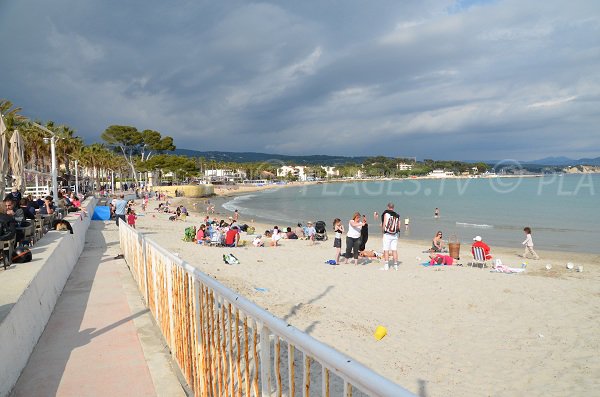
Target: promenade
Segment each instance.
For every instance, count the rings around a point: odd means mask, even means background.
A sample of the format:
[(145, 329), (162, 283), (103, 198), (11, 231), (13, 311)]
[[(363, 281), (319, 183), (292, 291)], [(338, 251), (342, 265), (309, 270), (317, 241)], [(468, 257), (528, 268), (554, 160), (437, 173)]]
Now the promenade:
[(156, 326), (144, 305), (124, 259), (114, 259), (120, 253), (117, 228), (114, 222), (93, 221), (88, 229), (84, 249), (59, 298), (46, 327), (10, 396), (181, 396), (185, 395), (167, 348)]

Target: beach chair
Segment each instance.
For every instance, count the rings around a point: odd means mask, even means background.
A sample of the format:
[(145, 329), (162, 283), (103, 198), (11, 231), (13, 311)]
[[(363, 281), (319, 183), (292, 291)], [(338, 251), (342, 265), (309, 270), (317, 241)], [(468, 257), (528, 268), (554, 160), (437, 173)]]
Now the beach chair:
[(479, 247), (472, 247), (472, 253), (473, 259), (471, 263), (471, 266), (477, 265), (477, 266), (481, 265), (482, 270), (484, 269), (483, 268), (487, 266), (487, 261), (483, 248)]
[(5, 270), (12, 265), (12, 259), (14, 251), (15, 243), (15, 236), (11, 239), (5, 240), (0, 241), (0, 256), (2, 259), (0, 263), (4, 268)]

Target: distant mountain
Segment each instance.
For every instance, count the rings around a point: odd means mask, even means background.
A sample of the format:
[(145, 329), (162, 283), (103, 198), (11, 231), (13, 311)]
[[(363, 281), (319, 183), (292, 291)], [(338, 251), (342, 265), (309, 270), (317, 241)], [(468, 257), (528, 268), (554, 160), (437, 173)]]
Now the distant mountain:
[(529, 162), (526, 163), (530, 164), (534, 164), (552, 166), (563, 166), (586, 165), (600, 165), (600, 157), (594, 158), (571, 159), (571, 158), (562, 156), (558, 157), (549, 157)]
[(294, 156), (251, 152), (233, 152), (211, 151), (201, 151), (186, 149), (177, 149), (171, 153), (178, 155), (182, 155), (190, 157), (202, 157), (207, 160), (213, 160), (221, 162), (235, 162), (239, 163), (256, 162), (281, 161), (287, 164), (305, 165), (309, 164), (330, 165), (337, 165), (351, 163), (361, 163), (368, 157), (351, 157), (339, 156), (317, 155)]

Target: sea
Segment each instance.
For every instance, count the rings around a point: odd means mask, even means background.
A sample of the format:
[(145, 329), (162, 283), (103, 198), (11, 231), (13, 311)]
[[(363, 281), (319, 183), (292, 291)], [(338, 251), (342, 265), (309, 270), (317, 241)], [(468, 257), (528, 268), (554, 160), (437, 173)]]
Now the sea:
[[(554, 174), (536, 177), (451, 178), (441, 179), (415, 179), (338, 182), (275, 188), (235, 197), (223, 204), (224, 209), (231, 211), (238, 209), (244, 219), (252, 219), (284, 227), (323, 219), (331, 231), (333, 218), (341, 218), (345, 225), (356, 211), (367, 216), (370, 234), (380, 234), (379, 222), (375, 221), (374, 214), (383, 212), (388, 202), (392, 202), (403, 221), (408, 220), (408, 227), (403, 228), (401, 237), (416, 240), (430, 240), (438, 230), (442, 231), (446, 240), (452, 239), (469, 245), (477, 234), (492, 246), (513, 247), (521, 251), (525, 225), (531, 227), (535, 248), (541, 250), (600, 253), (600, 174)], [(439, 218), (434, 216), (435, 208), (439, 208)]]

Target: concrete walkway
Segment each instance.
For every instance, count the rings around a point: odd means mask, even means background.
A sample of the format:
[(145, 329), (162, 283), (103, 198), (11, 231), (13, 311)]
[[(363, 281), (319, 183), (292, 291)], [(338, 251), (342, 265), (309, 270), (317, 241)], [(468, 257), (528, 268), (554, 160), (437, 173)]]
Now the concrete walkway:
[(16, 385), (11, 394), (17, 396), (185, 396), (167, 349), (158, 329), (144, 305), (124, 259), (113, 259), (120, 253), (117, 228), (113, 222), (93, 221), (87, 233), (85, 248), (65, 286), (46, 327)]

